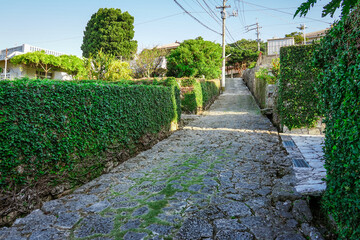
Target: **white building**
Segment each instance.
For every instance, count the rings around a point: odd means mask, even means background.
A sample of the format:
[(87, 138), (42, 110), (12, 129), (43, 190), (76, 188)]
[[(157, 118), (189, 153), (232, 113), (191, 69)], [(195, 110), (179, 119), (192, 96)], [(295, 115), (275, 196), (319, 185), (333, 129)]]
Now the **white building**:
[[(174, 49), (178, 48), (180, 46), (180, 42), (176, 41), (175, 43), (168, 44), (156, 47), (159, 49), (164, 50), (168, 52), (169, 52)], [(161, 60), (160, 66), (161, 68), (166, 69), (167, 67), (167, 61), (166, 57), (162, 57), (162, 62)]]
[(267, 40), (268, 44), (268, 55), (270, 56), (275, 55), (279, 55), (280, 53), (280, 48), (282, 47), (295, 45), (295, 41), (293, 37), (289, 37), (291, 38), (283, 38), (269, 39)]
[[(5, 79), (5, 72), (4, 74), (5, 66), (5, 60), (7, 63), (7, 68), (6, 79), (11, 79), (24, 77), (35, 78), (45, 78), (45, 72), (41, 71), (41, 70), (19, 65), (13, 65), (10, 60), (12, 57), (30, 52), (43, 51), (47, 54), (58, 56), (65, 54), (58, 52), (37, 47), (26, 44), (24, 44), (16, 47), (8, 48), (6, 56), (6, 49), (0, 51), (0, 66), (1, 70), (0, 79)], [(71, 80), (72, 78), (71, 76), (64, 72), (53, 71), (48, 73), (47, 78), (50, 79)]]

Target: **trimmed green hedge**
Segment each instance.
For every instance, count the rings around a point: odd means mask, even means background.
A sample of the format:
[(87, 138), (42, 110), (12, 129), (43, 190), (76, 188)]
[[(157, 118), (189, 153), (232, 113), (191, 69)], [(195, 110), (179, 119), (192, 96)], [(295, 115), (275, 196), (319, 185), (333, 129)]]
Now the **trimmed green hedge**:
[(143, 144), (141, 140), (144, 136), (155, 135), (162, 131), (169, 130), (171, 123), (180, 120), (180, 92), (171, 79), (162, 84), (170, 86), (144, 85), (111, 84), (95, 81), (74, 82), (47, 80), (30, 80), (25, 79), (13, 81), (0, 81), (0, 188), (10, 190), (20, 184), (29, 184), (44, 176), (48, 176), (53, 184), (65, 179), (73, 181), (87, 179), (95, 177), (102, 173), (107, 161), (116, 161), (122, 151), (130, 154), (139, 146)]
[(312, 66), (312, 58), (315, 47), (314, 45), (305, 45), (301, 46), (296, 46), (282, 47), (280, 51), (280, 74), (277, 107), (281, 121), (281, 124), (286, 126), (290, 129), (295, 128), (308, 127), (312, 127), (317, 120), (320, 114), (319, 105), (319, 97), (315, 90), (317, 80), (316, 78), (319, 71)]
[(197, 113), (203, 110), (219, 95), (220, 91), (219, 83), (218, 85), (215, 80), (213, 81), (196, 80), (196, 79), (191, 78), (189, 79), (181, 79), (181, 93), (182, 91), (181, 105), (182, 111), (190, 113)]
[(339, 22), (335, 23), (333, 27), (322, 40), (316, 52), (314, 60), (316, 67), (321, 68), (323, 70), (319, 76), (319, 92), (321, 97), (326, 118), (325, 159), (326, 157), (325, 167), (327, 170), (327, 187), (324, 198), (324, 205), (329, 212), (334, 218), (338, 226), (339, 234), (339, 239), (360, 239), (360, 5), (347, 17), (345, 17)]

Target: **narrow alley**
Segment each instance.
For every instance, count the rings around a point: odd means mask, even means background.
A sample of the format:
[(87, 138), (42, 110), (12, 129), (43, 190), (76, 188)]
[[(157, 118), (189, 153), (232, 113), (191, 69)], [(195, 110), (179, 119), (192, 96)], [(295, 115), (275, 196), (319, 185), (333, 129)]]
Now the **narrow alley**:
[(311, 225), (312, 215), (307, 203), (294, 188), (296, 180), (292, 170), (292, 164), (280, 141), (277, 131), (266, 117), (262, 116), (252, 96), (241, 79), (227, 79), (226, 90), (203, 116), (198, 117), (186, 126), (155, 146), (122, 164), (111, 172), (98, 178), (74, 191), (71, 195), (45, 203), (42, 208), (15, 222), (12, 227), (0, 229), (0, 239), (88, 239), (107, 240), (114, 239), (215, 239), (224, 240), (229, 239), (299, 240), (313, 238), (319, 233)]

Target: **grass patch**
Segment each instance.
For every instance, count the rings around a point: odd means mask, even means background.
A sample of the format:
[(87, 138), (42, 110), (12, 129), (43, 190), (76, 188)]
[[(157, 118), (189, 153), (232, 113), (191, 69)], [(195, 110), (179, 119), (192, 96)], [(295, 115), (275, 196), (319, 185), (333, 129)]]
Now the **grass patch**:
[(147, 214), (141, 217), (144, 221), (142, 224), (142, 226), (147, 226), (154, 223), (164, 223), (164, 221), (162, 221), (156, 218), (162, 211), (163, 208), (167, 206), (168, 202), (167, 200), (158, 200), (160, 201), (150, 202), (146, 204), (149, 206), (150, 210)]
[(171, 187), (173, 186), (170, 184), (168, 184), (163, 190), (158, 193), (161, 194), (162, 194), (166, 196), (167, 198), (173, 196), (177, 191), (178, 193), (178, 190)]

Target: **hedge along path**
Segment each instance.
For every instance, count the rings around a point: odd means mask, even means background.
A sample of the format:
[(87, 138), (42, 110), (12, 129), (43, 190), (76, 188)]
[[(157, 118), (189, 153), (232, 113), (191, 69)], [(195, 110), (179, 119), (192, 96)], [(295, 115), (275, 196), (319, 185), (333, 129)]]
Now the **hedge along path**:
[(0, 181), (1, 193), (0, 224), (11, 221), (15, 213), (22, 214), (40, 204), (42, 198), (58, 194), (56, 189), (69, 189), (73, 186), (94, 179), (131, 156), (138, 151), (145, 149), (169, 130), (171, 126), (177, 123), (181, 116), (180, 101), (180, 91), (169, 81), (165, 81), (160, 85), (129, 85), (125, 83), (111, 84), (98, 81), (71, 82), (67, 81), (21, 79), (14, 81), (0, 81)]
[(11, 239), (81, 239), (245, 239), (303, 239), (311, 234), (318, 234), (315, 228), (308, 224), (313, 218), (306, 203), (292, 186), (294, 179), (291, 169), (291, 164), (280, 144), (277, 132), (268, 119), (262, 116), (253, 98), (241, 80), (227, 80), (227, 89), (212, 106), (210, 110), (182, 130), (176, 132), (167, 139), (157, 144), (152, 148), (127, 161), (112, 171), (79, 188), (71, 195), (45, 203), (40, 210), (36, 210), (26, 217), (17, 220), (11, 228), (1, 228), (0, 238)]
[(220, 93), (220, 80), (199, 80), (192, 78), (187, 79), (180, 79), (181, 99), (181, 107), (183, 112), (188, 113), (192, 113), (199, 114), (209, 106), (215, 99)]
[(316, 90), (318, 80), (317, 77), (319, 70), (314, 67), (312, 63), (312, 60), (315, 48), (314, 44), (310, 45), (294, 46), (282, 47), (280, 51), (280, 71), (279, 86), (277, 106), (279, 113), (281, 124), (286, 126), (291, 130), (292, 128), (313, 127), (314, 125), (321, 115), (319, 95)]
[(359, 1), (357, 5), (347, 17), (343, 17), (341, 21), (335, 23), (324, 38), (320, 43), (313, 59), (315, 66), (323, 70), (319, 76), (319, 81), (318, 90), (321, 97), (324, 114), (326, 118), (325, 157), (325, 167), (327, 170), (327, 188), (324, 197), (323, 204), (336, 221), (338, 228), (339, 238), (344, 239), (360, 239), (360, 135), (359, 133), (360, 129), (360, 5)]

